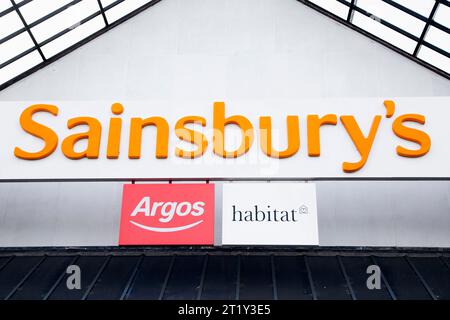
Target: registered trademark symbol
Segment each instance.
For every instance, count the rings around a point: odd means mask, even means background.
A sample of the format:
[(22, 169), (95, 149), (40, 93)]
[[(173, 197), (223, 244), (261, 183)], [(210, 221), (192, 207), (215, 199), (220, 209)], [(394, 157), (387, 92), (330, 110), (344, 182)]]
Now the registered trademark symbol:
[(300, 213), (303, 214), (308, 214), (308, 207), (306, 205), (302, 205), (300, 208)]

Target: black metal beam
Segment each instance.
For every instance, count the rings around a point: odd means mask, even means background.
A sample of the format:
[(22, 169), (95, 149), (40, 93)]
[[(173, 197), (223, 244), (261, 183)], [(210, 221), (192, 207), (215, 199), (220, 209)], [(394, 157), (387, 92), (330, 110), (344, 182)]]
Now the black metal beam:
[(429, 29), (430, 25), (434, 18), (434, 16), (438, 8), (439, 4), (439, 2), (437, 1), (435, 1), (434, 5), (428, 18), (425, 25), (419, 40), (415, 49), (413, 55), (417, 57), (418, 54), (421, 47), (424, 42), (425, 37)]
[[(55, 10), (35, 21), (29, 24), (28, 25), (29, 29), (31, 29), (36, 26), (45, 21), (62, 12), (68, 8), (80, 2), (82, 0), (75, 0)], [(0, 44), (1, 44), (17, 36), (26, 31), (26, 30), (25, 26), (24, 28), (18, 30), (12, 33), (1, 39), (0, 40)], [(19, 3), (23, 5), (23, 2)]]
[[(5, 42), (24, 32), (28, 32), (35, 46), (30, 48), (10, 59), (0, 64), (0, 69), (5, 67), (37, 49), (43, 61), (43, 62), (10, 80), (0, 86), (0, 91), (19, 80), (65, 55), (124, 21), (130, 18), (136, 14), (157, 3), (162, 0), (154, 0), (126, 15), (112, 24), (109, 24), (105, 13), (125, 0), (118, 0), (103, 8), (101, 0), (97, 0), (99, 5), (99, 11), (85, 18), (73, 26), (65, 29), (45, 40), (40, 43), (37, 42), (31, 31), (32, 28), (74, 5), (82, 0), (74, 0), (43, 17), (28, 25), (20, 12), (19, 8), (33, 0), (25, 0), (18, 4), (11, 0), (12, 7), (7, 9), (0, 13), (0, 17), (13, 11), (16, 10), (25, 28), (16, 31), (0, 40), (0, 44)], [(420, 64), (450, 80), (450, 74), (429, 63), (417, 58), (417, 55), (421, 46), (425, 46), (433, 50), (446, 57), (450, 58), (450, 53), (439, 47), (424, 40), (428, 29), (431, 26), (435, 27), (446, 33), (450, 34), (450, 29), (432, 19), (437, 9), (438, 3), (450, 7), (450, 2), (447, 0), (437, 0), (433, 8), (432, 14), (427, 18), (412, 10), (392, 0), (380, 0), (426, 23), (425, 27), (420, 38), (408, 32), (381, 18), (376, 18), (380, 23), (389, 28), (418, 43), (413, 54), (408, 53), (388, 42), (387, 42), (356, 26), (351, 23), (354, 12), (356, 11), (368, 17), (373, 18), (372, 14), (357, 6), (357, 0), (348, 1), (342, 0), (336, 0), (349, 8), (347, 20), (342, 19), (312, 3), (308, 0), (297, 0), (352, 28)], [(50, 59), (46, 59), (42, 51), (41, 47), (55, 40), (74, 29), (74, 28), (87, 22), (96, 17), (101, 14), (105, 22), (106, 27), (61, 52)]]
[(102, 0), (97, 0), (100, 10), (106, 26), (108, 26), (109, 25), (106, 15), (103, 5), (101, 1)]
[(347, 22), (351, 23), (353, 19), (354, 9), (356, 5), (356, 1), (358, 0), (351, 0), (351, 4), (350, 5), (348, 14), (347, 18)]
[[(342, 24), (355, 31), (379, 43), (405, 57), (434, 72), (449, 80), (450, 80), (450, 73), (447, 72), (439, 68), (432, 64), (420, 59), (417, 57), (401, 49), (389, 42), (376, 36), (368, 31), (361, 28), (353, 24), (331, 12), (308, 0), (296, 0), (299, 2)], [(446, 56), (450, 54), (444, 50), (424, 41), (422, 45), (426, 46)], [(403, 30), (400, 32), (414, 41), (418, 42), (419, 38)], [(366, 16), (373, 17), (373, 15), (356, 6), (355, 10), (362, 14), (366, 13)], [(335, 0), (349, 7), (350, 3), (344, 0)], [(438, 24), (440, 29), (448, 33), (446, 27)], [(386, 27), (390, 28), (391, 24), (383, 20)], [(440, 2), (444, 1), (446, 6), (448, 2), (447, 0), (439, 0)], [(431, 24), (435, 26), (435, 21)], [(395, 27), (397, 29), (401, 28)]]
[[(153, 0), (136, 9), (117, 20), (112, 23), (108, 24), (105, 28), (101, 29), (60, 52), (57, 54), (49, 58), (17, 76), (0, 85), (0, 91), (1, 91), (24, 78), (43, 68), (56, 61), (85, 44), (135, 16), (140, 13), (154, 5), (158, 3), (163, 0)], [(38, 46), (28, 49), (32, 51), (22, 52), (17, 59), (17, 56), (9, 60), (7, 64), (5, 63), (0, 65), (0, 69), (9, 64), (17, 60), (34, 50)], [(104, 8), (105, 12), (110, 9), (123, 2), (125, 0), (119, 0)], [(44, 43), (46, 43), (47, 39)]]
[(39, 53), (43, 61), (46, 61), (46, 58), (43, 53), (40, 47), (39, 47), (35, 38), (26, 22), (17, 5), (14, 0), (10, 0), (13, 7), (18, 15), (31, 39), (35, 47)]
[[(15, 9), (12, 5), (11, 7), (8, 7), (10, 8), (3, 10), (5, 11), (0, 12), (0, 18), (16, 10)], [(24, 5), (34, 0), (25, 0), (17, 4), (17, 8), (18, 6), (19, 8)]]

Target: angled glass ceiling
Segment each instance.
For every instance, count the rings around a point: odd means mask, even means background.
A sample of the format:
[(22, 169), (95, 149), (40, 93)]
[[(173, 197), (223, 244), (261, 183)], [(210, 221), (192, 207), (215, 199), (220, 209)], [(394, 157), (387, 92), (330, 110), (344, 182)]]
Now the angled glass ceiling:
[[(32, 72), (64, 55), (96, 35), (107, 30), (161, 0), (0, 0), (0, 90), (1, 90)], [(429, 67), (450, 80), (450, 0), (298, 0), (319, 10), (325, 10), (335, 18), (366, 32), (400, 50), (404, 54)]]
[(161, 0), (26, 0), (0, 0), (0, 90), (15, 82), (29, 73), (53, 61), (98, 34), (107, 30)]
[(358, 29), (364, 31), (398, 49), (404, 54), (429, 67), (450, 80), (450, 0), (297, 0), (316, 9), (324, 9), (342, 22), (349, 23)]

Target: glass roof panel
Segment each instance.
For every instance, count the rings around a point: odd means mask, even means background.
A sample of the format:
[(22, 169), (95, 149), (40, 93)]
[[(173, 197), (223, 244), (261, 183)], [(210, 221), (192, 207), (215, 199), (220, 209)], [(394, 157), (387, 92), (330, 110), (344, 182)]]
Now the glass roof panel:
[(96, 32), (105, 27), (104, 19), (100, 16), (98, 16), (85, 23), (72, 28), (70, 32), (68, 32), (54, 40), (41, 47), (43, 52), (46, 57), (51, 57), (78, 42), (84, 39), (90, 35)]
[(432, 26), (429, 29), (425, 38), (426, 41), (448, 52), (450, 52), (450, 34), (447, 33), (443, 31)]
[(450, 6), (445, 6), (447, 5), (440, 4), (434, 17), (434, 20), (439, 23), (442, 24), (448, 28), (450, 28)]
[[(450, 79), (448, 65), (450, 61), (450, 0), (327, 0), (297, 0), (314, 8), (320, 7), (334, 14), (338, 20), (344, 23), (350, 23), (362, 30), (370, 33), (377, 38), (388, 42), (390, 46), (394, 46), (402, 50), (415, 61), (421, 60), (433, 70)], [(344, 6), (350, 10), (350, 14), (344, 15), (344, 9), (335, 9)]]
[(88, 39), (90, 35), (99, 31), (109, 29), (110, 25), (119, 19), (128, 16), (136, 10), (147, 8), (161, 0), (58, 0), (0, 0), (0, 90), (26, 75), (26, 71), (41, 63), (49, 63), (53, 56), (63, 51), (68, 53), (77, 44)]
[(0, 1), (0, 13), (8, 9), (12, 6), (10, 1)]
[(36, 39), (39, 43), (44, 41), (61, 31), (67, 28), (71, 28), (74, 29), (80, 21), (89, 16), (99, 11), (98, 3), (95, 1), (80, 1), (80, 2), (72, 6), (60, 13), (54, 16), (34, 27), (31, 30)]
[[(348, 15), (349, 9), (349, 7), (337, 1), (323, 0), (311, 0), (311, 2), (312, 2), (319, 6), (336, 15), (344, 19), (346, 19)], [(349, 0), (345, 1), (349, 3)]]
[(435, 0), (395, 0), (395, 2), (423, 16), (428, 18), (435, 2)]
[(21, 58), (9, 64), (1, 69), (0, 76), (0, 83), (5, 83), (14, 78), (43, 62), (43, 61), (38, 52), (35, 50)]
[(23, 28), (24, 26), (22, 22), (16, 12), (13, 11), (0, 18), (0, 39), (2, 39), (16, 31)]
[(121, 2), (113, 7), (111, 6), (117, 1), (111, 0), (101, 0), (104, 8), (112, 7), (106, 12), (106, 16), (108, 21), (112, 22), (116, 21), (126, 15), (151, 1), (147, 0), (143, 0), (125, 1)]
[(418, 19), (400, 10), (389, 4), (382, 1), (364, 0), (357, 0), (357, 6), (369, 12), (373, 15), (386, 21), (416, 36), (420, 36), (422, 32), (425, 25), (425, 22)]
[[(77, 44), (99, 30), (107, 30), (111, 24), (139, 9), (148, 7), (159, 0), (26, 0), (0, 0), (0, 90), (10, 84), (12, 78), (25, 76), (26, 68), (31, 68), (40, 63), (49, 63), (54, 55), (63, 51), (68, 52)], [(414, 59), (418, 58), (441, 70), (437, 72), (450, 79), (449, 69), (450, 59), (450, 0), (298, 0), (316, 8), (320, 7), (335, 15), (337, 19), (345, 23), (351, 23), (355, 26), (370, 33), (379, 38), (404, 51)], [(30, 31), (30, 35), (20, 17), (19, 12)], [(431, 15), (434, 20), (428, 20)], [(422, 40), (422, 35), (426, 35)]]
[(388, 42), (393, 44), (397, 47), (411, 54), (412, 54), (417, 44), (418, 43), (405, 36), (385, 26), (378, 22), (377, 18), (371, 18), (357, 12), (353, 15), (353, 24), (379, 37)]
[(448, 73), (450, 73), (450, 59), (446, 57), (427, 47), (423, 46), (420, 50), (418, 54), (418, 57), (423, 60), (443, 70)]
[(30, 24), (54, 11), (58, 8), (63, 6), (73, 1), (70, 0), (59, 0), (56, 6), (54, 0), (34, 0), (29, 3), (21, 7), (20, 11), (24, 17), (27, 23)]
[(16, 56), (18, 52), (23, 52), (29, 49), (35, 47), (31, 39), (27, 33), (24, 32), (19, 35), (1, 44), (0, 45), (0, 64)]

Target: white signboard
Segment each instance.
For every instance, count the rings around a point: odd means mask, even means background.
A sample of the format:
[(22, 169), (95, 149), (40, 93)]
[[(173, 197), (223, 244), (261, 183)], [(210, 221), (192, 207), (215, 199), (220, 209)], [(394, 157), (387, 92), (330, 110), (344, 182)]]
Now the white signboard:
[(222, 245), (319, 245), (315, 184), (309, 183), (275, 183), (227, 183), (223, 185), (222, 237)]
[(128, 179), (139, 178), (176, 179), (195, 178), (199, 179), (220, 178), (321, 178), (439, 177), (450, 178), (450, 97), (416, 98), (403, 98), (383, 97), (358, 99), (203, 101), (170, 100), (156, 101), (28, 101), (0, 102), (2, 113), (0, 120), (0, 180), (45, 179)]

